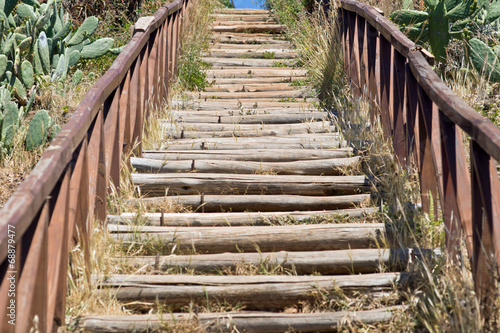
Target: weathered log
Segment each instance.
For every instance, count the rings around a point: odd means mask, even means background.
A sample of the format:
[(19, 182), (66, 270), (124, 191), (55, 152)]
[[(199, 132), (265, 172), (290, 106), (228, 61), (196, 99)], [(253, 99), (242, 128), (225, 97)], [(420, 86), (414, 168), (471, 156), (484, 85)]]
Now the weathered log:
[(253, 15), (257, 14), (264, 15), (270, 15), (270, 11), (265, 9), (245, 9), (225, 8), (218, 8), (220, 9), (216, 9), (213, 11), (217, 14), (234, 15)]
[(261, 84), (284, 83), (290, 83), (294, 81), (301, 80), (300, 77), (263, 77), (259, 78), (222, 78), (212, 79), (212, 84), (216, 84), (220, 85), (227, 84), (236, 84), (240, 85), (257, 84)]
[[(183, 109), (171, 109), (167, 114), (167, 118), (171, 118), (180, 116), (184, 117), (193, 116), (201, 116), (222, 117), (229, 116), (272, 115), (279, 117), (284, 114), (307, 114), (319, 112), (325, 114), (330, 114), (329, 112), (312, 108), (289, 107), (285, 108), (281, 107), (269, 108), (246, 108), (242, 106), (241, 108), (229, 110), (227, 109), (201, 110), (185, 108)], [(335, 114), (333, 111), (331, 114)]]
[(174, 99), (170, 102), (173, 108), (183, 110), (181, 109), (200, 110), (232, 110), (238, 112), (241, 108), (248, 109), (282, 108), (297, 108), (301, 110), (310, 110), (317, 111), (317, 108), (313, 107), (309, 102), (298, 101), (294, 102), (277, 102), (276, 100), (268, 99), (242, 99), (224, 100), (224, 102), (216, 100), (198, 100), (200, 99), (192, 100), (182, 100)]
[(232, 211), (236, 212), (251, 211), (265, 212), (276, 211), (305, 210), (327, 210), (355, 208), (363, 204), (368, 202), (370, 198), (370, 194), (358, 194), (356, 195), (330, 196), (321, 197), (316, 196), (280, 195), (226, 195), (194, 195), (172, 196), (128, 200), (127, 202), (132, 205), (146, 204), (151, 205), (161, 205), (169, 202), (183, 205), (185, 207), (195, 210), (209, 212)]
[(327, 128), (310, 129), (306, 128), (299, 128), (268, 130), (248, 130), (240, 131), (242, 130), (224, 131), (193, 131), (170, 127), (166, 128), (162, 127), (168, 136), (173, 139), (189, 139), (212, 138), (232, 138), (236, 137), (240, 138), (249, 137), (280, 136), (291, 134), (303, 134), (326, 133), (332, 132), (332, 130)]
[(301, 133), (299, 134), (292, 134), (276, 135), (253, 137), (244, 137), (240, 138), (236, 136), (225, 138), (215, 138), (181, 139), (170, 139), (166, 141), (169, 145), (178, 144), (201, 145), (203, 142), (207, 147), (221, 145), (229, 143), (240, 143), (243, 145), (249, 143), (257, 145), (267, 143), (274, 143), (279, 142), (285, 145), (288, 143), (303, 143), (305, 144), (313, 142), (322, 142), (329, 143), (334, 142), (339, 143), (339, 137), (338, 133)]
[(218, 58), (243, 58), (247, 59), (251, 58), (256, 59), (293, 59), (298, 58), (298, 54), (296, 51), (286, 50), (288, 51), (276, 50), (265, 51), (259, 50), (229, 49), (212, 49), (203, 55), (207, 57)]
[[(154, 303), (159, 302), (175, 309), (191, 304), (205, 304), (209, 301), (243, 306), (247, 309), (256, 310), (282, 309), (306, 301), (314, 301), (320, 299), (324, 293), (334, 292), (338, 288), (335, 277), (331, 276), (326, 282), (321, 276), (315, 282), (313, 277), (309, 277), (308, 282), (298, 282), (296, 277), (281, 276), (277, 282), (251, 283), (245, 283), (239, 279), (242, 283), (219, 285), (206, 284), (202, 285), (151, 285), (138, 283), (134, 286), (124, 286), (110, 290), (102, 290), (101, 293), (112, 294), (119, 302), (143, 302)], [(353, 287), (347, 288), (346, 293), (355, 288), (376, 298), (390, 295), (393, 291), (394, 279), (398, 280), (399, 276), (390, 275), (382, 277), (379, 282), (375, 277), (371, 277), (373, 285), (370, 285), (370, 281), (366, 281), (366, 277), (356, 276), (345, 277)], [(359, 283), (366, 286), (356, 286), (355, 281), (359, 279), (363, 282)]]
[(221, 194), (225, 193), (238, 194), (289, 194), (317, 196), (351, 194), (365, 192), (371, 190), (371, 182), (364, 176), (320, 176), (300, 175), (234, 174), (201, 173), (149, 174), (133, 173), (132, 178), (134, 185), (139, 187), (142, 195), (152, 196), (163, 195), (167, 192), (171, 194), (188, 195), (201, 193), (210, 194)]
[[(345, 141), (341, 142), (329, 142), (313, 141), (305, 142), (307, 141), (299, 142), (301, 141), (286, 143), (274, 142), (267, 140), (267, 142), (259, 141), (261, 142), (240, 142), (242, 141), (231, 143), (217, 143), (211, 140), (210, 142), (203, 142), (197, 146), (190, 143), (175, 142), (162, 144), (159, 149), (188, 150), (192, 151), (203, 150), (223, 150), (246, 149), (253, 149), (256, 147), (263, 149), (281, 149), (285, 150), (296, 149), (333, 149), (345, 147), (346, 143)], [(203, 139), (208, 141), (209, 139)]]
[(233, 116), (222, 116), (218, 117), (204, 116), (194, 116), (192, 115), (184, 117), (176, 117), (176, 121), (187, 123), (202, 123), (209, 122), (227, 124), (278, 124), (301, 123), (307, 121), (324, 120), (328, 119), (328, 113), (324, 112), (301, 112), (294, 114), (283, 114), (279, 115), (273, 114), (268, 114)]
[(211, 91), (203, 92), (199, 93), (200, 98), (205, 99), (232, 99), (236, 98), (249, 99), (271, 98), (276, 100), (283, 99), (299, 99), (306, 98), (311, 95), (307, 90), (303, 89), (293, 89), (289, 90), (260, 91), (229, 92), (222, 91), (220, 92), (215, 91)]
[(227, 33), (280, 33), (286, 30), (286, 26), (277, 24), (264, 24), (242, 23), (238, 25), (216, 25), (212, 26), (212, 31), (216, 32)]
[(183, 150), (177, 151), (173, 150), (163, 151), (143, 151), (143, 157), (148, 159), (171, 160), (228, 160), (251, 161), (274, 162), (283, 162), (304, 160), (325, 159), (349, 157), (353, 155), (353, 148), (340, 148), (338, 149), (290, 149), (286, 150), (282, 149), (237, 149), (229, 151), (219, 150), (215, 151), (205, 150), (193, 152)]
[(264, 22), (275, 21), (274, 17), (269, 13), (266, 14), (233, 14), (229, 15), (225, 14), (214, 14), (210, 15), (214, 18), (215, 18), (215, 22), (226, 21), (231, 21), (238, 22), (236, 21), (255, 22)]
[[(287, 91), (300, 91), (295, 88), (288, 83), (283, 83), (245, 84), (239, 83), (241, 84), (215, 84), (209, 87), (205, 88), (205, 92), (260, 92), (267, 92), (271, 91), (276, 93), (278, 91), (282, 92)], [(201, 98), (205, 98), (205, 95), (201, 93)], [(277, 95), (281, 95), (278, 92)]]
[(128, 244), (134, 242), (142, 243), (147, 240), (153, 240), (157, 243), (161, 243), (168, 248), (175, 246), (179, 251), (189, 251), (194, 250), (198, 253), (215, 253), (244, 251), (249, 252), (262, 251), (266, 252), (275, 251), (312, 251), (369, 248), (373, 246), (385, 236), (385, 225), (381, 223), (346, 223), (344, 224), (329, 224), (307, 225), (275, 226), (207, 227), (185, 227), (131, 226), (110, 224), (107, 228), (114, 238)]
[(340, 210), (310, 211), (266, 212), (240, 212), (218, 213), (145, 213), (138, 214), (134, 213), (123, 213), (120, 215), (108, 215), (107, 218), (108, 223), (121, 224), (130, 224), (139, 219), (147, 225), (153, 225), (160, 226), (161, 222), (165, 226), (239, 226), (262, 225), (269, 225), (271, 219), (275, 218), (288, 219), (298, 222), (303, 222), (320, 218), (348, 217), (353, 219), (360, 218), (378, 212), (378, 208), (372, 207), (370, 208), (363, 208)]
[[(165, 134), (174, 139), (188, 139), (211, 138), (251, 137), (274, 136), (279, 136), (295, 134), (331, 133), (335, 130), (335, 126), (331, 126), (326, 122), (310, 122), (312, 123), (279, 125), (232, 125), (207, 123), (198, 123), (193, 126), (187, 126), (184, 124), (174, 124), (168, 123), (162, 124), (162, 128)], [(248, 126), (248, 129), (243, 129), (239, 126)], [(312, 124), (317, 124), (320, 126), (309, 126)], [(267, 128), (267, 126), (273, 126), (274, 129)], [(196, 129), (204, 129), (204, 131), (200, 131)], [(300, 125), (298, 126), (291, 126), (293, 125)], [(233, 129), (229, 129), (231, 126)], [(225, 128), (227, 130), (221, 130)]]
[[(219, 67), (246, 67), (250, 69), (254, 67), (282, 67), (283, 64), (288, 64), (287, 68), (288, 67), (296, 67), (296, 60), (286, 60), (264, 59), (253, 59), (231, 58), (202, 57), (202, 60), (210, 65), (216, 69)], [(279, 62), (280, 66), (275, 65)]]
[(224, 137), (226, 132), (231, 134), (226, 135), (228, 136), (252, 136), (253, 133), (257, 136), (269, 135), (278, 135), (279, 133), (288, 134), (311, 133), (326, 133), (335, 132), (336, 126), (331, 126), (329, 121), (321, 121), (287, 124), (230, 124), (208, 123), (190, 123), (184, 124), (176, 123), (166, 120), (161, 125), (163, 130), (170, 134), (180, 138), (183, 130), (185, 135), (189, 132), (193, 134), (191, 136), (196, 137), (196, 134), (202, 135), (205, 133), (211, 133), (213, 137), (219, 136)]
[(278, 36), (277, 37), (267, 34), (262, 34), (258, 35), (239, 33), (241, 34), (235, 33), (230, 34), (228, 33), (219, 33), (211, 35), (212, 42), (230, 43), (237, 44), (246, 44), (244, 45), (252, 44), (256, 44), (265, 45), (269, 44), (282, 45), (289, 45), (290, 42)]
[(402, 311), (404, 307), (390, 307), (364, 311), (351, 311), (308, 313), (237, 312), (221, 313), (173, 313), (162, 315), (99, 316), (88, 316), (78, 320), (74, 326), (83, 330), (97, 333), (140, 332), (149, 332), (164, 329), (170, 329), (177, 324), (181, 327), (192, 327), (193, 331), (220, 332), (276, 333), (288, 331), (301, 332), (336, 332), (339, 328), (344, 327), (346, 322), (352, 322), (356, 324), (371, 325), (391, 320), (395, 312)]
[(130, 161), (132, 166), (139, 172), (158, 173), (165, 173), (188, 172), (192, 171), (210, 173), (225, 173), (254, 174), (259, 172), (288, 175), (340, 175), (347, 169), (358, 165), (360, 161), (360, 157), (337, 159), (315, 160), (287, 162), (261, 162), (217, 160), (208, 160), (164, 161), (132, 157)]
[(254, 51), (256, 50), (261, 51), (266, 51), (283, 50), (281, 51), (290, 50), (297, 50), (291, 42), (287, 44), (248, 44), (220, 43), (216, 43), (211, 46), (211, 50), (244, 50), (249, 51), (247, 50)]
[[(399, 270), (405, 267), (411, 257), (415, 254), (413, 250), (403, 249), (349, 249), (351, 250), (295, 251), (236, 253), (202, 254), (190, 255), (150, 256), (128, 258), (116, 258), (117, 261), (123, 260), (131, 265), (164, 271), (174, 268), (182, 270), (193, 270), (199, 273), (215, 273), (224, 270), (235, 272), (238, 267), (249, 265), (270, 269), (280, 266), (284, 269), (294, 271), (298, 274), (345, 274), (372, 273), (378, 271), (382, 267), (392, 270)], [(429, 255), (428, 251), (419, 251), (418, 256)]]

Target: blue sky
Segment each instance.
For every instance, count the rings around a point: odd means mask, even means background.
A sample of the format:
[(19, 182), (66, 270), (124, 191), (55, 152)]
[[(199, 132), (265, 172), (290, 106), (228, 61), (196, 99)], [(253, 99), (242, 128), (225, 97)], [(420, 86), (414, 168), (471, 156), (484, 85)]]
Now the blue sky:
[(264, 1), (256, 0), (233, 0), (236, 8), (261, 8), (260, 5), (256, 5), (255, 3), (257, 2), (260, 3)]

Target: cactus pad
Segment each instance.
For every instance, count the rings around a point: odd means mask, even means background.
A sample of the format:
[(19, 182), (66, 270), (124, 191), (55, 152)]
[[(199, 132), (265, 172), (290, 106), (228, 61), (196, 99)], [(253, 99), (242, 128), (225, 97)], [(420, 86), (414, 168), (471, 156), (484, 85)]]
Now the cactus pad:
[(28, 61), (26, 60), (22, 62), (21, 69), (21, 75), (22, 81), (26, 88), (30, 88), (34, 83), (34, 72), (32, 64)]
[(103, 38), (95, 41), (85, 46), (84, 47), (81, 52), (81, 57), (85, 59), (91, 59), (96, 58), (102, 56), (108, 52), (112, 47), (114, 43), (114, 40), (110, 38)]
[(429, 42), (433, 53), (437, 60), (442, 62), (446, 61), (446, 48), (448, 45), (450, 38), (448, 23), (448, 21), (445, 17), (446, 13), (446, 7), (444, 2), (439, 2), (436, 7), (431, 13), (429, 19)]
[(4, 75), (7, 69), (8, 58), (5, 55), (1, 54), (0, 55), (0, 78)]
[(81, 43), (91, 35), (94, 33), (97, 28), (99, 20), (95, 16), (91, 16), (86, 19), (78, 29), (75, 33), (73, 37), (69, 40), (68, 45), (68, 46), (72, 46), (77, 45)]
[(21, 3), (17, 5), (16, 10), (18, 16), (22, 21), (30, 20), (34, 22), (36, 21), (37, 17), (34, 10), (32, 6), (25, 4)]
[(25, 142), (26, 144), (26, 149), (30, 151), (44, 144), (48, 136), (49, 130), (51, 123), (51, 119), (46, 110), (39, 110), (35, 115), (31, 121), (29, 125), (28, 131)]
[(19, 115), (18, 108), (16, 103), (11, 101), (6, 105), (4, 112), (4, 116), (2, 129), (1, 134), (1, 140), (4, 144), (4, 147), (11, 147), (13, 143), (16, 131), (19, 121)]
[(392, 13), (390, 17), (392, 21), (399, 25), (403, 25), (407, 26), (412, 25), (423, 22), (429, 18), (429, 14), (427, 12), (415, 10), (399, 10)]
[(38, 41), (38, 52), (43, 70), (44, 74), (49, 74), (51, 66), (50, 65), (50, 57), (48, 41), (45, 32), (42, 31), (39, 36)]
[(81, 81), (83, 77), (83, 73), (82, 71), (78, 69), (73, 75), (71, 79), (71, 82), (76, 85), (77, 84)]
[(500, 82), (500, 57), (496, 54), (495, 50), (489, 47), (483, 42), (477, 38), (473, 38), (469, 41), (470, 51), (470, 58), (474, 67), (477, 70), (485, 75), (487, 79), (493, 82)]
[(5, 16), (9, 16), (9, 15), (15, 7), (18, 1), (16, 0), (0, 0), (0, 9), (7, 15)]

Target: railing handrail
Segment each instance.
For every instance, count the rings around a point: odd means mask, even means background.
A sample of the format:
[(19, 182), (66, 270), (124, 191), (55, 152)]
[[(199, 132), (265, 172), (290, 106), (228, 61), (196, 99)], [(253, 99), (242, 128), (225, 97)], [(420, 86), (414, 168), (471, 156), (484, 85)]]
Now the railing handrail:
[[(500, 160), (500, 129), (476, 112), (441, 80), (428, 63), (433, 61), (429, 53), (411, 41), (391, 22), (371, 6), (351, 0), (340, 0), (339, 17), (342, 22), (341, 29), (346, 73), (351, 81), (354, 95), (369, 99), (371, 118), (380, 117), (385, 137), (393, 139), (394, 153), (400, 163), (417, 165), (424, 209), (429, 212), (433, 206), (436, 214), (438, 196), (445, 226), (447, 248), (453, 258), (456, 254), (461, 235), (464, 235), (469, 257), (471, 261), (477, 295), (486, 306), (485, 317), (488, 317), (495, 291), (493, 267), (500, 273), (500, 182), (497, 171), (497, 164)], [(470, 141), (470, 155), (466, 154), (462, 133), (468, 134)]]
[[(93, 229), (94, 218), (104, 223), (106, 216), (106, 197), (110, 191), (108, 185), (112, 182), (118, 187), (121, 161), (123, 156), (134, 149), (141, 153), (142, 125), (152, 111), (161, 106), (161, 102), (167, 98), (169, 81), (175, 76), (178, 54), (180, 22), (191, 0), (177, 0), (161, 7), (150, 19), (140, 19), (131, 39), (106, 72), (88, 91), (70, 119), (43, 153), (37, 164), (0, 211), (0, 328), (1, 332), (28, 331), (36, 315), (40, 331), (54, 331), (54, 327), (64, 324), (66, 292), (66, 273), (71, 244), (75, 241), (82, 245), (86, 274), (90, 274), (89, 239)], [(15, 324), (8, 323), (9, 314), (14, 316)], [(13, 310), (8, 308), (11, 303), (18, 304)], [(9, 292), (11, 285), (16, 292)], [(139, 148), (132, 147), (138, 141)]]
[(174, 2), (166, 5), (158, 10), (154, 15), (155, 20), (151, 24), (146, 31), (135, 34), (126, 46), (113, 62), (109, 69), (92, 87), (84, 97), (68, 122), (61, 130), (41, 156), (39, 161), (31, 172), (26, 178), (0, 211), (0, 262), (5, 261), (7, 254), (7, 229), (9, 224), (15, 226), (17, 238), (21, 236), (38, 213), (57, 182), (73, 158), (73, 154), (78, 148), (94, 120), (100, 107), (123, 80), (126, 74), (148, 40), (151, 31), (156, 29), (171, 14), (178, 11), (182, 8), (183, 0), (177, 0)]
[(429, 64), (427, 55), (422, 54), (421, 47), (416, 44), (400, 31), (398, 27), (386, 18), (378, 11), (367, 4), (358, 2), (353, 0), (341, 0), (341, 7), (347, 10), (354, 12), (362, 17), (382, 34), (393, 46), (400, 53), (409, 59), (409, 63), (413, 73), (424, 90), (447, 116), (475, 141), (491, 156), (500, 162), (500, 128), (496, 127), (492, 122), (478, 114), (475, 110), (453, 92), (438, 76)]

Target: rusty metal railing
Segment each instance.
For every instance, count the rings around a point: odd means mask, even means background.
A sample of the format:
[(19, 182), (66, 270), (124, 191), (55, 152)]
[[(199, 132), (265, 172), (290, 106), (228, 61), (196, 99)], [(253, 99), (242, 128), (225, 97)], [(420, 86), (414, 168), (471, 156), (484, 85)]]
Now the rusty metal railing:
[[(430, 66), (434, 59), (429, 53), (421, 49), (400, 32), (398, 28), (372, 7), (355, 1), (341, 0), (339, 10), (340, 27), (344, 52), (345, 70), (351, 82), (354, 96), (368, 98), (372, 119), (378, 115), (385, 135), (393, 141), (394, 152), (401, 164), (415, 164), (419, 174), (423, 208), (429, 212), (433, 200), (436, 210), (438, 199), (446, 228), (446, 243), (449, 254), (454, 257), (460, 245), (461, 235), (465, 236), (467, 250), (471, 260), (477, 295), (487, 305), (495, 295), (495, 274), (500, 267), (500, 184), (496, 162), (500, 160), (500, 129), (476, 112), (448, 88), (439, 78)], [(468, 137), (470, 149), (470, 164), (468, 161), (464, 143), (465, 133)]]
[(187, 8), (188, 0), (178, 0), (159, 9), (153, 17), (140, 19), (136, 24), (133, 37), (109, 69), (88, 92), (71, 118), (43, 154), (37, 165), (0, 212), (0, 332), (28, 332), (36, 320), (39, 332), (52, 332), (65, 323), (66, 276), (70, 248), (77, 242), (82, 245), (89, 273), (89, 238), (93, 229), (93, 221), (106, 221), (106, 198), (110, 183), (119, 184), (119, 176), (122, 157), (132, 150), (135, 142), (140, 144), (136, 151), (140, 154), (143, 125), (149, 114), (167, 98), (169, 80), (175, 75), (177, 61), (180, 20)]

